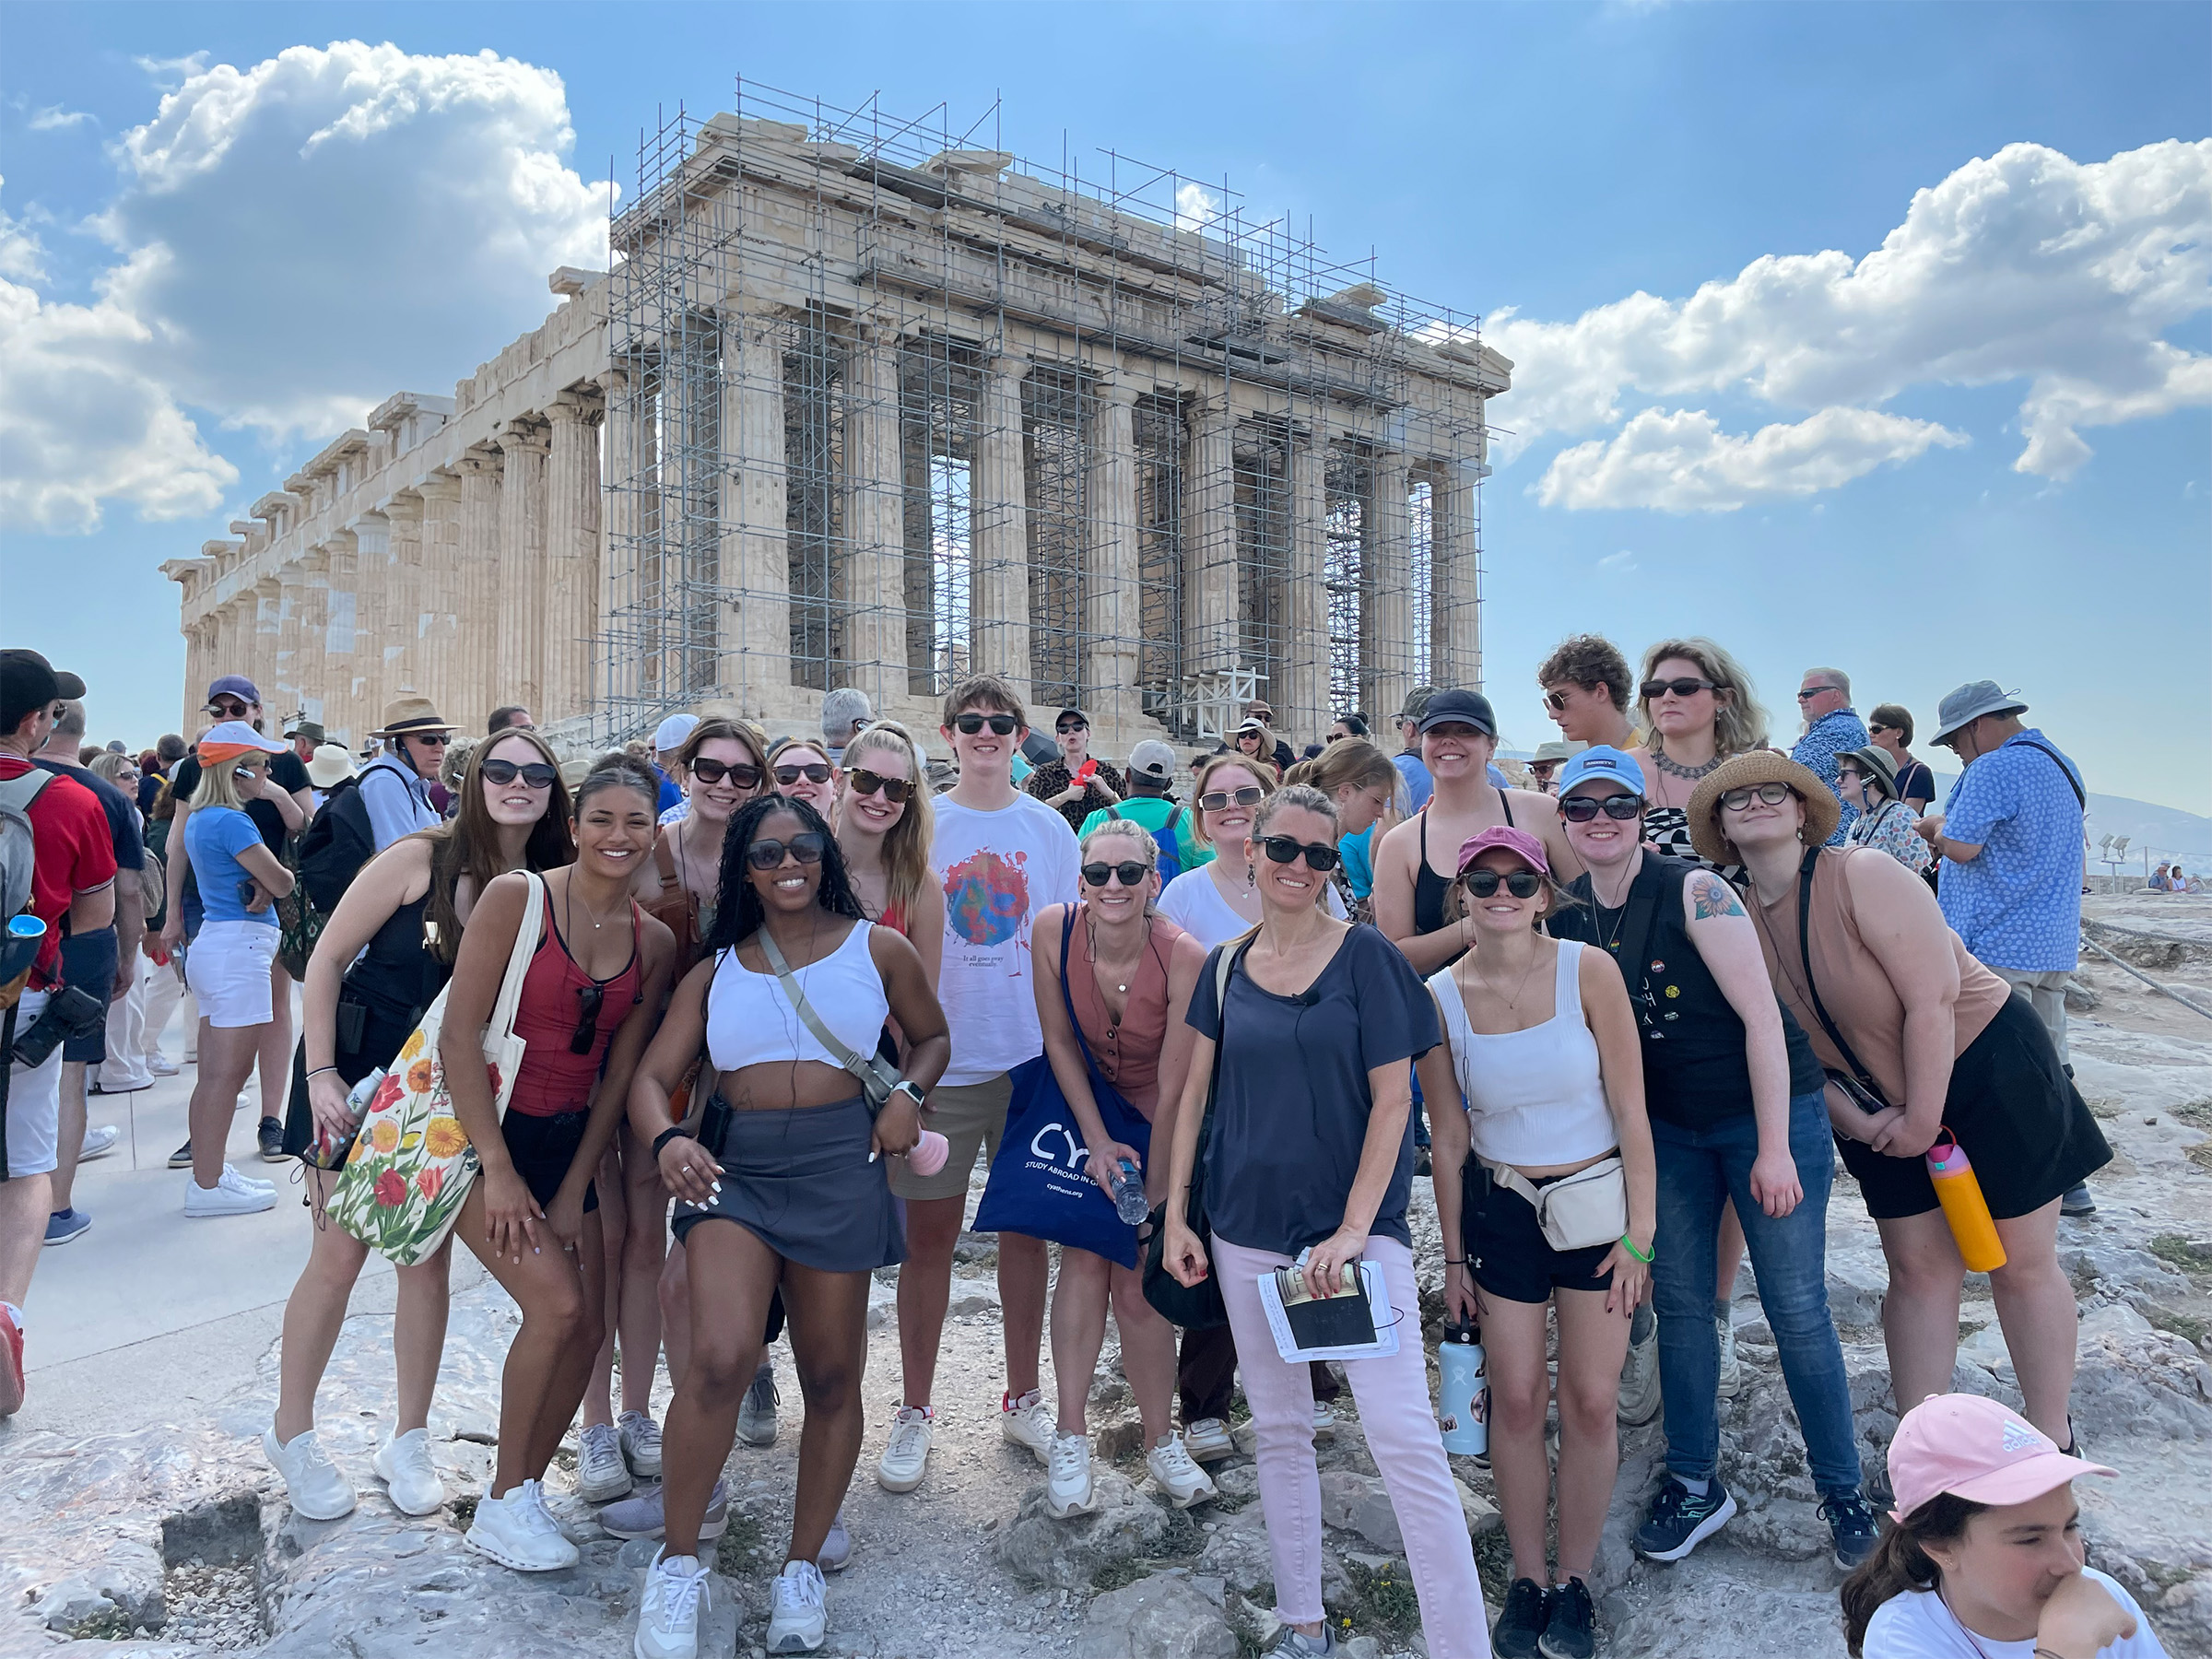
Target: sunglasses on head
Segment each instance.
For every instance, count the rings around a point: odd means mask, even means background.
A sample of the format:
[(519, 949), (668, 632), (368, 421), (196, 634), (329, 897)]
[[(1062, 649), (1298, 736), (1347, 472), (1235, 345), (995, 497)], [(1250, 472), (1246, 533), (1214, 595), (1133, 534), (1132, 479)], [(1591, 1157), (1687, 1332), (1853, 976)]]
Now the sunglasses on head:
[(1009, 735), (1016, 731), (1019, 723), (1014, 715), (1003, 713), (986, 714), (969, 712), (956, 715), (952, 723), (955, 729), (965, 735), (973, 735), (981, 732), (986, 724), (994, 734), (1001, 736)]
[(1796, 794), (1790, 784), (1777, 781), (1724, 791), (1720, 797), (1720, 806), (1725, 810), (1737, 811), (1746, 809), (1755, 797), (1760, 802), (1771, 806), (1779, 804)]
[(1678, 699), (1686, 700), (1700, 691), (1716, 691), (1721, 688), (1714, 682), (1705, 678), (1686, 677), (1666, 680), (1653, 680), (1644, 682), (1640, 688), (1643, 700), (1655, 700), (1669, 692)]
[(579, 1056), (591, 1052), (596, 1034), (596, 1020), (604, 1003), (605, 986), (595, 983), (577, 987), (580, 999), (580, 1018), (570, 1042), (570, 1052)]
[(759, 840), (750, 844), (746, 853), (747, 863), (757, 871), (770, 871), (781, 865), (787, 853), (801, 865), (817, 865), (824, 860), (827, 838), (819, 831), (800, 831), (787, 841), (771, 839)]
[(802, 777), (816, 784), (828, 783), (831, 775), (831, 766), (823, 762), (786, 765), (778, 765), (774, 770), (774, 776), (779, 785), (789, 787), (799, 782)]
[(1624, 822), (1640, 818), (1643, 809), (1643, 798), (1633, 794), (1621, 793), (1600, 798), (1583, 795), (1571, 796), (1559, 802), (1560, 816), (1570, 822), (1585, 823), (1592, 821), (1602, 812), (1608, 818)]
[(728, 763), (700, 756), (690, 762), (688, 769), (694, 777), (703, 783), (713, 784), (727, 779), (738, 789), (751, 789), (758, 786), (763, 775), (762, 769), (759, 765), (748, 762)]
[(1257, 786), (1244, 786), (1232, 791), (1215, 791), (1202, 794), (1196, 801), (1201, 810), (1211, 812), (1223, 810), (1231, 805), (1250, 806), (1255, 806), (1265, 798), (1265, 792)]
[(483, 777), (494, 784), (505, 785), (514, 782), (518, 775), (526, 787), (535, 790), (547, 789), (558, 780), (559, 772), (555, 766), (544, 762), (520, 763), (501, 759), (486, 759), (481, 767)]
[(1510, 896), (1517, 900), (1535, 898), (1543, 887), (1543, 878), (1535, 872), (1524, 868), (1504, 873), (1490, 868), (1473, 868), (1460, 877), (1467, 890), (1477, 899), (1493, 898), (1502, 883)]
[(1317, 873), (1331, 870), (1339, 864), (1339, 854), (1335, 849), (1322, 843), (1302, 843), (1288, 836), (1270, 836), (1263, 839), (1261, 845), (1269, 860), (1277, 865), (1290, 865), (1302, 854), (1309, 868)]
[(880, 794), (888, 803), (902, 804), (909, 800), (913, 787), (912, 781), (907, 779), (887, 777), (868, 770), (856, 768), (847, 774), (849, 789), (855, 794), (864, 796)]
[(1110, 877), (1118, 877), (1121, 887), (1133, 888), (1142, 884), (1152, 872), (1151, 866), (1137, 861), (1126, 861), (1116, 864), (1088, 864), (1081, 866), (1081, 875), (1086, 884), (1097, 888), (1106, 888)]

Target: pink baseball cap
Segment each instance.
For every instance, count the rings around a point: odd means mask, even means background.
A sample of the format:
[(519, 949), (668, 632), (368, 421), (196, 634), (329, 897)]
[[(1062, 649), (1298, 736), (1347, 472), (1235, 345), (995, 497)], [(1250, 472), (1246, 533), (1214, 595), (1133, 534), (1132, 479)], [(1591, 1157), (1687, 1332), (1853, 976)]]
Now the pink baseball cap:
[(2061, 1452), (2049, 1438), (1997, 1400), (1971, 1394), (1954, 1394), (1929, 1397), (1904, 1416), (1888, 1448), (1888, 1465), (1897, 1504), (1890, 1517), (1900, 1521), (1939, 1494), (1949, 1493), (1971, 1501), (1997, 1506), (2027, 1502), (2083, 1475), (2113, 1476), (2117, 1471)]
[(1495, 846), (1509, 851), (1535, 871), (1547, 877), (1550, 874), (1544, 847), (1538, 839), (1525, 831), (1511, 826), (1499, 826), (1484, 830), (1464, 841), (1459, 851), (1457, 868), (1463, 875), (1480, 853)]

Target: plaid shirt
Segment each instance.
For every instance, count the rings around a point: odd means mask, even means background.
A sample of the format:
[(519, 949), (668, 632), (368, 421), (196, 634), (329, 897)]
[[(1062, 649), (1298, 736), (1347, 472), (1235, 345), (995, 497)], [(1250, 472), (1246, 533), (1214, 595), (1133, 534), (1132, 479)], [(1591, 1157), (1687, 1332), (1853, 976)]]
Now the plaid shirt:
[(1866, 747), (1870, 740), (1865, 725), (1854, 711), (1847, 707), (1820, 717), (1795, 745), (1791, 758), (1816, 772), (1840, 802), (1841, 814), (1837, 830), (1825, 844), (1841, 846), (1859, 814), (1856, 808), (1842, 800), (1838, 790), (1838, 757), (1842, 753)]

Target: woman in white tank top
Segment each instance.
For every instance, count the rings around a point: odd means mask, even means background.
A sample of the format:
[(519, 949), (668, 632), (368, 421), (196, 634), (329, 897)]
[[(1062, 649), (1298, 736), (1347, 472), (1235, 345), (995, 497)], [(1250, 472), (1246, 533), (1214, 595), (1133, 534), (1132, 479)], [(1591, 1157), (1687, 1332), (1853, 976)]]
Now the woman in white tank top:
[[(1454, 1317), (1480, 1318), (1488, 1359), (1490, 1465), (1513, 1556), (1513, 1581), (1493, 1638), (1498, 1653), (1532, 1653), (1549, 1629), (1548, 1652), (1590, 1653), (1596, 1616), (1586, 1584), (1618, 1471), (1617, 1393), (1632, 1312), (1646, 1292), (1655, 1219), (1654, 1169), (1636, 1029), (1620, 971), (1606, 953), (1547, 938), (1539, 924), (1559, 898), (1540, 841), (1520, 829), (1485, 829), (1462, 845), (1452, 895), (1471, 917), (1475, 948), (1429, 980), (1448, 1041), (1418, 1063), (1432, 1118), (1432, 1156), (1441, 1230), (1447, 1245), (1446, 1302)], [(1553, 1247), (1539, 1220), (1547, 1188), (1596, 1165), (1589, 1183), (1611, 1181), (1625, 1187), (1626, 1229), (1620, 1237), (1567, 1250)], [(1546, 1453), (1547, 1304), (1556, 1311), (1559, 1337), (1558, 1568), (1555, 1580), (1545, 1557), (1552, 1478)], [(1464, 1098), (1464, 1113), (1443, 1109)]]

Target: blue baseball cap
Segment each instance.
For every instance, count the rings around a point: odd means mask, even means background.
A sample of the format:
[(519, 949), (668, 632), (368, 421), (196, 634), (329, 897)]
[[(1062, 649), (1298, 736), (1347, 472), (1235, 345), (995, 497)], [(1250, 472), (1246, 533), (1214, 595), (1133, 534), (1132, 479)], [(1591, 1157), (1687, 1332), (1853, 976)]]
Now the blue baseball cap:
[(1563, 797), (1581, 783), (1594, 780), (1616, 782), (1641, 798), (1646, 793), (1642, 771), (1635, 758), (1618, 748), (1598, 745), (1574, 755), (1564, 763), (1557, 778), (1558, 794)]

